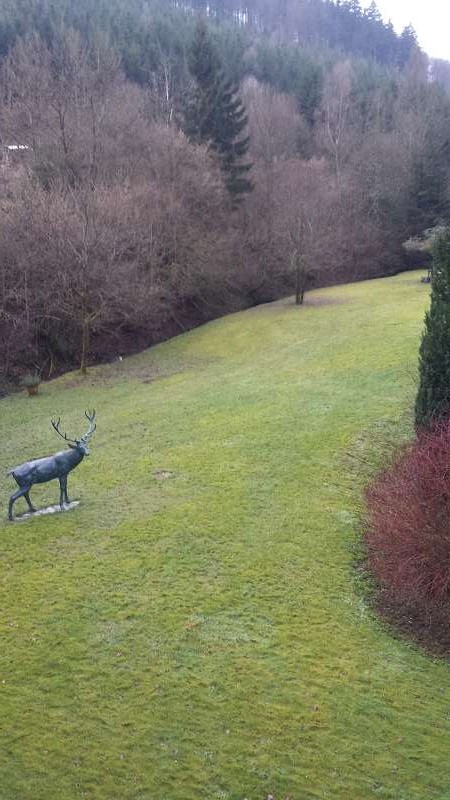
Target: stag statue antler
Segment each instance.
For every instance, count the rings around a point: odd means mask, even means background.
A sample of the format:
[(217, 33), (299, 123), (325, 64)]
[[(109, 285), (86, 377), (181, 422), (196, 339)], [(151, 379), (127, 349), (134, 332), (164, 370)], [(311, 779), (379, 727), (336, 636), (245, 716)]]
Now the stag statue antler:
[(59, 428), (60, 424), (60, 417), (56, 421), (52, 419), (51, 424), (54, 429), (64, 440), (73, 444), (76, 444), (76, 440), (68, 438), (66, 433), (62, 433)]
[(31, 486), (37, 483), (43, 483), (58, 478), (60, 483), (60, 506), (62, 510), (69, 501), (67, 493), (67, 475), (73, 469), (89, 454), (88, 443), (96, 428), (95, 417), (95, 410), (91, 411), (85, 411), (85, 415), (89, 422), (88, 431), (79, 439), (70, 439), (66, 433), (62, 433), (60, 429), (60, 418), (51, 421), (52, 427), (67, 443), (70, 449), (55, 454), (55, 455), (27, 462), (14, 468), (10, 472), (20, 488), (10, 497), (9, 508), (9, 520), (13, 519), (12, 514), (13, 504), (19, 497), (24, 496), (31, 512), (35, 510), (30, 500), (29, 493)]
[(91, 437), (96, 429), (95, 417), (96, 413), (95, 410), (86, 410), (85, 415), (89, 422), (89, 428), (82, 438), (81, 441), (88, 443)]

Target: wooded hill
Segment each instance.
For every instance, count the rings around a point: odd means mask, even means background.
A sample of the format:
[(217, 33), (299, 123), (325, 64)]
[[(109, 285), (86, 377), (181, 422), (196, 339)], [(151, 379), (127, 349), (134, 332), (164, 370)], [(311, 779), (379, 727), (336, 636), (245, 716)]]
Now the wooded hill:
[(0, 130), (2, 142), (0, 241), (0, 382), (7, 383), (29, 368), (49, 374), (66, 367), (116, 357), (220, 314), (296, 291), (299, 301), (308, 286), (392, 273), (408, 265), (402, 242), (448, 219), (450, 199), (450, 104), (447, 62), (429, 62), (410, 27), (399, 36), (381, 18), (374, 4), (364, 12), (357, 2), (254, 0), (245, 4), (220, 0), (209, 3), (125, 1), (5, 0), (0, 1)]

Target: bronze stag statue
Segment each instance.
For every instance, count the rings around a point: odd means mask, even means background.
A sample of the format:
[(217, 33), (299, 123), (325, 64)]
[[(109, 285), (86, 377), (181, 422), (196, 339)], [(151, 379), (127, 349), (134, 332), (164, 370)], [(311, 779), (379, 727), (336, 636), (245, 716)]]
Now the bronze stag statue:
[(86, 411), (85, 415), (89, 422), (89, 429), (80, 439), (74, 440), (68, 438), (66, 434), (60, 431), (60, 419), (51, 421), (53, 428), (68, 444), (70, 450), (62, 451), (50, 456), (26, 462), (12, 469), (7, 473), (12, 475), (18, 485), (19, 489), (11, 495), (9, 503), (9, 520), (13, 521), (13, 506), (16, 500), (23, 496), (27, 502), (30, 512), (35, 512), (29, 496), (29, 492), (32, 485), (49, 481), (58, 478), (60, 485), (60, 509), (64, 510), (64, 503), (69, 504), (67, 492), (67, 474), (76, 467), (89, 453), (88, 445), (90, 439), (96, 428), (95, 419), (95, 411)]

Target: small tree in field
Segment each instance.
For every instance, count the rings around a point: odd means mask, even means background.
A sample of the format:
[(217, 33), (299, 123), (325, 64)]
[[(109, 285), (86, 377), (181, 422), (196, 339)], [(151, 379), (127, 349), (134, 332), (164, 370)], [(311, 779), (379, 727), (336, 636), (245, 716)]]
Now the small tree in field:
[(420, 348), (419, 365), (419, 386), (415, 409), (416, 427), (429, 427), (437, 421), (450, 415), (450, 229), (446, 229), (436, 238), (433, 249), (433, 274), (430, 309), (425, 316), (425, 327)]

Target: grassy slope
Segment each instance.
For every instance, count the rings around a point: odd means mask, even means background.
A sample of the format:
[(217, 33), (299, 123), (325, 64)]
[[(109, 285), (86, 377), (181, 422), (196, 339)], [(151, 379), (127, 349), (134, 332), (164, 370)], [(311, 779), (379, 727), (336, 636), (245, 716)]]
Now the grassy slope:
[[(96, 406), (99, 426), (92, 445), (93, 455), (69, 477), (69, 491), (83, 499), (76, 512), (1, 525), (0, 797), (5, 800), (66, 800), (79, 797), (103, 800), (179, 800), (263, 798), (270, 790), (278, 798), (352, 800), (379, 797), (406, 800), (450, 797), (447, 756), (450, 743), (449, 667), (395, 638), (370, 614), (356, 592), (350, 570), (354, 502), (347, 490), (344, 453), (379, 423), (400, 418), (412, 397), (418, 344), (427, 292), (415, 273), (391, 279), (317, 291), (303, 310), (283, 302), (222, 319), (118, 365), (95, 370), (85, 382), (71, 375), (45, 386), (36, 401), (16, 396), (1, 402), (1, 470), (32, 455), (45, 454), (57, 445), (47, 420), (56, 413), (70, 432), (80, 430), (83, 408)], [(56, 483), (32, 490), (38, 504), (56, 500)], [(11, 479), (1, 482), (0, 504), (5, 514)], [(163, 482), (153, 475), (158, 468), (174, 474)]]

